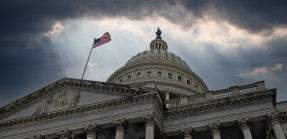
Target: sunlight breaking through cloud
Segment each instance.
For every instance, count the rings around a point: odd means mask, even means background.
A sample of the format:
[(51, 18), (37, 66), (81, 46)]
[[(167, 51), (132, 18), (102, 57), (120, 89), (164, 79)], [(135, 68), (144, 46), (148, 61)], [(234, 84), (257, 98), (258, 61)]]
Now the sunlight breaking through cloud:
[(49, 37), (53, 35), (56, 35), (60, 33), (64, 30), (64, 28), (61, 22), (58, 21), (52, 25), (52, 30), (49, 31), (44, 34), (44, 36)]
[(260, 74), (266, 74), (272, 71), (278, 71), (280, 70), (281, 72), (283, 64), (282, 63), (278, 63), (276, 64), (274, 65), (276, 66), (270, 67), (264, 66), (256, 68), (251, 72), (242, 73), (236, 74), (236, 76), (241, 77), (247, 77), (254, 76)]

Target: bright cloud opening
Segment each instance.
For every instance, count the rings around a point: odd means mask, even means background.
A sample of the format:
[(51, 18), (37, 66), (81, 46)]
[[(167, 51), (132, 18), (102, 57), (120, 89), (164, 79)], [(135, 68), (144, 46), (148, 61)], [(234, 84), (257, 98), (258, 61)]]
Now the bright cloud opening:
[(280, 70), (281, 72), (283, 64), (279, 63), (278, 63), (276, 64), (274, 65), (276, 66), (270, 67), (264, 66), (256, 68), (251, 72), (242, 73), (236, 74), (236, 76), (241, 77), (247, 77), (254, 76), (260, 74), (266, 74), (272, 71), (278, 71)]
[(52, 30), (49, 31), (44, 34), (44, 36), (49, 37), (53, 35), (55, 35), (61, 33), (64, 29), (64, 28), (61, 22), (57, 21), (59, 22), (56, 22), (56, 23), (52, 25)]

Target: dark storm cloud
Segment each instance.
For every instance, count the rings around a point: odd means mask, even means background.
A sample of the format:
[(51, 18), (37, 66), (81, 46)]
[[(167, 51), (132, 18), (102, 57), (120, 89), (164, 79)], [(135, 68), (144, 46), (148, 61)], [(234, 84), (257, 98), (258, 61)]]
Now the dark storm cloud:
[[(150, 17), (155, 14), (162, 16), (173, 22), (185, 27), (192, 26), (192, 21), (185, 17), (192, 13), (194, 18), (201, 18), (205, 14), (213, 14), (217, 17), (233, 24), (251, 31), (259, 31), (265, 29), (270, 29), (274, 26), (282, 25), (286, 25), (286, 1), (232, 1), (228, 0), (214, 1), (200, 1), (202, 0), (183, 1), (143, 0), (145, 1), (131, 0), (124, 1), (118, 0), (99, 1), (91, 0), (80, 1), (72, 0), (68, 1), (60, 0), (54, 1), (24, 0), (20, 1), (8, 0), (2, 0), (0, 3), (0, 60), (1, 70), (0, 68), (1, 81), (0, 92), (2, 97), (0, 101), (6, 103), (12, 100), (4, 101), (6, 94), (12, 96), (8, 93), (14, 93), (14, 96), (30, 92), (48, 83), (63, 77), (63, 69), (60, 57), (56, 52), (53, 45), (49, 41), (49, 39), (42, 35), (52, 29), (52, 25), (57, 21), (62, 21), (66, 19), (72, 19), (84, 17), (100, 19), (106, 17), (112, 17), (121, 16), (136, 20), (146, 17)], [(170, 8), (178, 5), (183, 7), (191, 13), (183, 12), (179, 9)], [(207, 13), (211, 8), (214, 13)]]
[(287, 1), (285, 0), (272, 1), (268, 0), (230, 0), (204, 1), (190, 1), (186, 0), (183, 5), (189, 10), (198, 15), (207, 14), (206, 11), (209, 10), (208, 14), (214, 15), (219, 19), (228, 21), (228, 22), (237, 26), (241, 28), (246, 29), (250, 31), (255, 32), (261, 31), (265, 29), (268, 30), (272, 29), (275, 26), (286, 26), (287, 20), (287, 15), (286, 17), (287, 9)]

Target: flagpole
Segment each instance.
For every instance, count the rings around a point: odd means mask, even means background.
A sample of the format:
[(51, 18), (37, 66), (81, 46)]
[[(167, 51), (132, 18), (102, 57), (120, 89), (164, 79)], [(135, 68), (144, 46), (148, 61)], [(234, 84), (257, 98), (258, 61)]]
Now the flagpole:
[(82, 75), (81, 80), (82, 81), (86, 70), (87, 66), (91, 53), (91, 52), (93, 48), (93, 44), (92, 46), (88, 57), (86, 64)]

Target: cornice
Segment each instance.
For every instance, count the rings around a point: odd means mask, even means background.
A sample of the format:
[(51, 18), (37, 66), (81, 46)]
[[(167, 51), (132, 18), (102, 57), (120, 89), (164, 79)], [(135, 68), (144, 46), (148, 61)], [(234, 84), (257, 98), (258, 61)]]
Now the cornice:
[[(110, 109), (114, 109), (120, 107), (124, 107), (122, 106), (137, 104), (139, 103), (152, 102), (156, 99), (160, 99), (158, 94), (156, 93), (158, 92), (149, 92), (149, 93), (133, 96), (116, 99), (111, 100), (92, 104), (81, 106), (80, 106), (73, 108), (56, 111), (45, 113), (40, 114), (31, 116), (14, 119), (8, 121), (4, 121), (0, 123), (0, 130), (17, 126), (21, 126), (29, 124), (37, 123), (60, 118), (68, 117), (81, 114), (85, 114), (98, 111), (102, 111)], [(159, 105), (161, 103), (155, 103)]]
[(65, 87), (69, 87), (73, 88), (84, 89), (94, 91), (101, 91), (107, 93), (117, 94), (125, 96), (131, 96), (141, 94), (152, 91), (156, 91), (156, 89), (154, 88), (141, 88), (137, 86), (135, 86), (120, 84), (101, 82), (85, 80), (74, 79), (70, 78), (63, 78), (53, 83), (34, 92), (15, 101), (0, 108), (0, 118), (2, 118), (13, 112), (14, 112), (31, 104), (43, 98), (44, 97), (48, 96), (58, 90)]
[(172, 118), (181, 117), (189, 115), (192, 115), (200, 113), (209, 112), (220, 110), (233, 108), (235, 107), (244, 106), (252, 104), (256, 104), (271, 101), (274, 106), (274, 101), (276, 98), (276, 89), (269, 89), (271, 90), (259, 91), (255, 92), (236, 96), (223, 98), (219, 99), (209, 100), (202, 102), (186, 104), (187, 105), (177, 105), (179, 106), (169, 108), (167, 114), (169, 116), (165, 117), (169, 119)]

